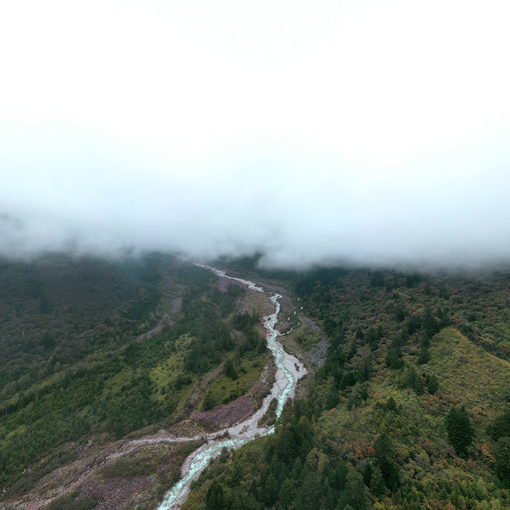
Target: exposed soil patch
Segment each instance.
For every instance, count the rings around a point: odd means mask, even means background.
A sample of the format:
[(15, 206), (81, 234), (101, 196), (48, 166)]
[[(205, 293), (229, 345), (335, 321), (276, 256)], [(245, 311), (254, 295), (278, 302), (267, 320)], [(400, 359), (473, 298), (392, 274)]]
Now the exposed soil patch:
[(181, 310), (182, 308), (183, 298), (181, 297), (177, 297), (172, 300), (171, 305), (171, 310), (170, 310), (172, 315), (178, 314)]
[(219, 277), (218, 280), (217, 285), (220, 292), (226, 292), (230, 286), (237, 286), (242, 288), (246, 288), (245, 287), (242, 283), (227, 278), (221, 277)]
[(18, 500), (1, 506), (2, 510), (43, 510), (52, 500), (58, 504), (59, 499), (72, 491), (78, 491), (81, 497), (92, 498), (98, 502), (94, 510), (110, 510), (130, 507), (133, 500), (146, 502), (139, 508), (150, 508), (155, 505), (166, 488), (177, 481), (180, 475), (180, 467), (187, 455), (200, 445), (200, 441), (192, 441), (185, 443), (175, 442), (175, 437), (163, 434), (144, 439), (145, 443), (139, 440), (131, 441), (122, 441), (111, 444), (105, 448), (98, 444), (85, 451), (86, 455), (75, 462), (54, 471), (40, 481), (34, 491)]
[(153, 328), (147, 332), (140, 335), (136, 339), (140, 341), (152, 338), (162, 332), (165, 327), (172, 327), (175, 323), (176, 322), (170, 319), (166, 319), (166, 320), (161, 321)]
[(210, 428), (225, 428), (241, 421), (245, 419), (256, 411), (257, 407), (257, 403), (253, 398), (243, 395), (227, 405), (217, 407), (213, 410), (194, 413), (191, 418), (204, 426)]
[(96, 499), (98, 503), (94, 510), (114, 510), (120, 508), (131, 499), (133, 495), (144, 491), (150, 484), (154, 483), (154, 477), (141, 477), (132, 479), (120, 478), (116, 478), (108, 480), (104, 480), (99, 481), (95, 479), (89, 479), (84, 482), (81, 487), (81, 493), (88, 497), (92, 497)]
[(302, 317), (303, 324), (307, 326), (312, 329), (315, 333), (319, 335), (320, 339), (309, 351), (305, 352), (304, 356), (306, 360), (309, 364), (314, 365), (319, 367), (323, 365), (325, 361), (328, 347), (329, 347), (329, 341), (324, 333), (321, 328), (310, 319), (306, 317)]

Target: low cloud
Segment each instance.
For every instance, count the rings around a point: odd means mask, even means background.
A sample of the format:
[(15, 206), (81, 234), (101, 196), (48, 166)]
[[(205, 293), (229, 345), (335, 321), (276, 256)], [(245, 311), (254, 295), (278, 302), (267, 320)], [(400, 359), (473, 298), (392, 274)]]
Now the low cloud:
[(0, 96), (0, 255), (23, 258), (50, 250), (113, 255), (157, 250), (181, 252), (200, 259), (263, 253), (263, 265), (298, 268), (323, 263), (386, 266), (401, 264), (417, 267), (475, 267), (506, 263), (510, 257), (510, 156), (507, 149), (510, 132), (509, 74), (504, 64), (510, 36), (506, 26), (508, 3), (495, 0), (467, 3), (454, 0), (423, 2), (328, 2), (261, 2), (252, 7), (232, 1), (185, 3), (150, 0), (142, 4), (92, 1), (79, 7), (55, 0), (29, 3), (30, 9), (12, 4), (0, 23), (0, 44), (14, 50), (1, 58), (5, 79)]
[(113, 255), (128, 251), (140, 252), (153, 250), (178, 251), (196, 258), (249, 255), (257, 251), (264, 253), (263, 263), (271, 266), (300, 267), (318, 263), (443, 265), (478, 265), (504, 262), (510, 258), (510, 203), (508, 199), (510, 180), (505, 153), (492, 136), (489, 142), (410, 161), (396, 168), (353, 167), (334, 158), (300, 153), (266, 153), (262, 158), (260, 147), (231, 158), (193, 162), (191, 158), (175, 163), (175, 171), (167, 161), (156, 162), (121, 145), (114, 151), (112, 142), (61, 131), (52, 147), (47, 139), (43, 151), (36, 151), (30, 137), (24, 149), (9, 158), (4, 150), (0, 155), (2, 166), (10, 164), (12, 173), (3, 179), (1, 201), (5, 212), (0, 218), (0, 253), (7, 256), (26, 256), (49, 250), (58, 250)]

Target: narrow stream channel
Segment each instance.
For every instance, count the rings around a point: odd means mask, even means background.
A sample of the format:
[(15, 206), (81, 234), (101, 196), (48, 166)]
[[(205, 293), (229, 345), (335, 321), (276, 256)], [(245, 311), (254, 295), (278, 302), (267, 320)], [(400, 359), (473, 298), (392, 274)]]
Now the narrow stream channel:
[[(299, 360), (285, 351), (277, 338), (280, 334), (276, 327), (280, 310), (279, 300), (282, 296), (276, 293), (268, 297), (274, 306), (274, 312), (263, 319), (266, 332), (267, 346), (273, 353), (277, 370), (274, 383), (270, 393), (266, 396), (260, 408), (251, 416), (242, 422), (228, 428), (206, 436), (207, 442), (188, 456), (181, 469), (181, 478), (166, 494), (157, 510), (175, 510), (181, 507), (189, 493), (191, 482), (197, 479), (213, 458), (217, 457), (224, 448), (230, 449), (239, 447), (258, 437), (262, 437), (274, 433), (275, 429), (274, 425), (269, 427), (259, 426), (259, 421), (265, 414), (273, 399), (277, 399), (276, 418), (279, 418), (288, 399), (293, 397), (297, 381), (306, 374), (306, 369)], [(196, 264), (196, 265), (212, 272), (219, 277), (226, 278), (240, 282), (251, 290), (267, 294), (265, 290), (251, 281), (226, 275), (224, 271), (206, 265)]]

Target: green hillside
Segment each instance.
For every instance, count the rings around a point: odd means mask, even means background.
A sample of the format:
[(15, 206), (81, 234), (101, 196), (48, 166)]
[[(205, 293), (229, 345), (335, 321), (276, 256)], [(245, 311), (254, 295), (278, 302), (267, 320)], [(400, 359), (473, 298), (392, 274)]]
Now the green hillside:
[[(394, 272), (331, 269), (314, 271), (303, 275), (281, 275), (293, 284), (307, 314), (319, 321), (329, 337), (330, 345), (325, 364), (307, 379), (304, 397), (285, 413), (274, 436), (254, 443), (232, 454), (226, 453), (202, 475), (185, 506), (186, 510), (229, 508), (298, 510), (431, 509), (510, 509), (510, 475), (507, 467), (510, 455), (510, 375), (508, 326), (510, 295), (510, 278), (505, 274), (486, 276), (432, 276), (399, 274)], [(301, 327), (293, 333), (299, 338)], [(287, 345), (298, 345), (289, 339)]]
[[(8, 501), (31, 491), (41, 479), (56, 469), (80, 460), (85, 446), (103, 448), (135, 431), (147, 433), (179, 422), (204, 407), (202, 389), (221, 377), (224, 361), (229, 358), (240, 375), (235, 384), (240, 395), (248, 390), (253, 382), (253, 371), (264, 365), (268, 355), (260, 346), (263, 340), (253, 326), (259, 317), (247, 315), (249, 323), (243, 322), (236, 304), (245, 291), (234, 285), (225, 292), (219, 292), (216, 277), (205, 270), (182, 263), (171, 257), (153, 256), (116, 262), (54, 255), (26, 263), (2, 261), (0, 268), (0, 305), (2, 321), (0, 342), (3, 352), (0, 363), (0, 500)], [(236, 398), (234, 388), (217, 399), (219, 403)], [(170, 483), (162, 481), (164, 489)]]
[[(280, 328), (293, 331), (282, 339), (286, 348), (306, 362), (309, 373), (299, 385), (294, 404), (287, 407), (273, 436), (257, 440), (214, 461), (193, 486), (185, 510), (361, 510), (510, 509), (510, 277), (505, 273), (486, 275), (430, 275), (347, 269), (319, 269), (303, 273), (259, 271), (247, 260), (233, 264), (240, 273), (283, 293)], [(52, 255), (26, 263), (2, 261), (0, 268), (1, 345), (5, 354), (0, 361), (0, 502), (7, 509), (24, 509), (29, 502), (44, 510), (93, 508), (114, 502), (119, 509), (152, 509), (178, 477), (181, 462), (200, 442), (177, 444), (157, 442), (138, 447), (132, 441), (164, 434), (195, 435), (215, 427), (215, 410), (239, 399), (244, 409), (254, 408), (269, 388), (272, 362), (260, 333), (260, 317), (268, 311), (266, 300), (235, 285), (222, 287), (212, 273), (159, 254), (117, 262)]]

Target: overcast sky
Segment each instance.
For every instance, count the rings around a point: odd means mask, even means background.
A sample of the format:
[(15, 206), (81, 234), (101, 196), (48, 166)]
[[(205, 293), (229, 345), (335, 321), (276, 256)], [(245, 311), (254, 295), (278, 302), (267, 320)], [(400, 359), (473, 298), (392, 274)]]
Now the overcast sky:
[(245, 0), (0, 1), (0, 254), (15, 256), (56, 248), (112, 254), (123, 248), (181, 250), (197, 258), (265, 252), (265, 263), (284, 266), (337, 261), (359, 264), (486, 264), (510, 259), (510, 110), (509, 31), (510, 3), (506, 0), (336, 0)]

